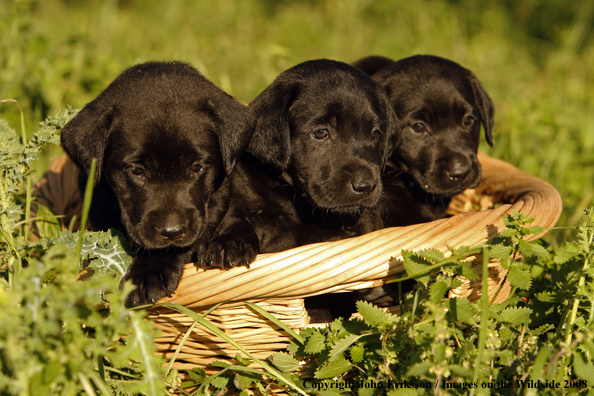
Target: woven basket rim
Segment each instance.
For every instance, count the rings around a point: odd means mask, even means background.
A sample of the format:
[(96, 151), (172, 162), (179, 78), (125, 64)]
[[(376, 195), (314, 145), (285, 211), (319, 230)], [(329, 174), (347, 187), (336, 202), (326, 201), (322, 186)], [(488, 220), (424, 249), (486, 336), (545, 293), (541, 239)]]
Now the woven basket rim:
[[(301, 298), (308, 296), (332, 292), (353, 290), (376, 286), (384, 283), (386, 279), (403, 273), (404, 269), (401, 263), (401, 250), (437, 249), (445, 253), (448, 246), (474, 245), (486, 241), (503, 228), (503, 215), (517, 211), (535, 219), (532, 224), (547, 228), (557, 223), (562, 210), (562, 202), (559, 192), (548, 183), (500, 160), (479, 152), (478, 157), (482, 167), (482, 180), (479, 186), (466, 194), (489, 194), (500, 206), (492, 209), (460, 213), (449, 218), (408, 226), (383, 229), (357, 237), (333, 242), (315, 243), (276, 253), (260, 254), (250, 266), (227, 269), (199, 268), (192, 263), (186, 265), (182, 279), (175, 294), (160, 301), (175, 303), (194, 308), (211, 306), (220, 302), (231, 301)], [(34, 195), (44, 196), (55, 203), (55, 211), (59, 214), (66, 214), (66, 220), (80, 209), (80, 197), (76, 182), (78, 171), (68, 156), (64, 155), (52, 163), (43, 178), (36, 186)], [(529, 236), (531, 240), (542, 237), (545, 233)]]

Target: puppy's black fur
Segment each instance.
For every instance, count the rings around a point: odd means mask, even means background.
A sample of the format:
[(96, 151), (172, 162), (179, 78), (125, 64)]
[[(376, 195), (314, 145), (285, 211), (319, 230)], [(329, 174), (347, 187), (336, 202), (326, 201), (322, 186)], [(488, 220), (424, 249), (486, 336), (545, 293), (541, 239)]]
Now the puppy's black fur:
[(345, 63), (327, 60), (317, 60), (303, 63), (284, 72), (256, 98), (249, 105), (258, 121), (246, 155), (233, 174), (232, 204), (205, 256), (206, 263), (223, 267), (252, 262), (257, 253), (274, 252), (310, 243), (351, 237), (380, 228), (383, 224), (376, 208), (382, 193), (381, 172), (394, 147), (399, 131), (399, 123), (382, 89), (368, 76)]
[(93, 158), (97, 159), (96, 183), (90, 217), (93, 227), (100, 230), (116, 228), (126, 233), (138, 247), (138, 253), (123, 280), (131, 280), (138, 288), (128, 297), (132, 305), (154, 302), (175, 291), (183, 271), (183, 265), (193, 259), (192, 252), (204, 250), (228, 207), (229, 185), (223, 181), (231, 172), (251, 137), (255, 121), (249, 109), (222, 91), (186, 63), (155, 63), (140, 64), (125, 71), (102, 93), (64, 127), (61, 138), (64, 149), (82, 171), (81, 184), (85, 182)]
[(373, 77), (386, 91), (396, 114), (403, 124), (402, 138), (392, 157), (384, 176), (384, 182), (387, 200), (383, 201), (386, 226), (401, 226), (434, 220), (446, 216), (446, 210), (452, 196), (478, 185), (481, 175), (481, 168), (476, 156), (482, 123), (487, 141), (492, 146), (492, 131), (494, 123), (494, 106), (489, 96), (473, 73), (454, 62), (437, 56), (418, 55), (395, 62), (385, 57), (373, 56), (361, 59), (352, 64)]

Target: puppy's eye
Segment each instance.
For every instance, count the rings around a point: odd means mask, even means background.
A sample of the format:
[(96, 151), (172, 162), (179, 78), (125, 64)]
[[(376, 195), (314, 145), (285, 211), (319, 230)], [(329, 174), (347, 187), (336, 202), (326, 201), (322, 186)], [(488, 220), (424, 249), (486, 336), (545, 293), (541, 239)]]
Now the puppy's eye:
[(140, 178), (145, 176), (145, 168), (139, 165), (133, 165), (128, 168), (128, 171), (132, 176)]
[(476, 119), (472, 116), (470, 115), (468, 115), (464, 117), (463, 122), (464, 126), (469, 127), (473, 125)]
[(312, 136), (316, 139), (320, 140), (327, 139), (329, 136), (329, 131), (326, 129), (321, 129), (312, 133)]
[(371, 135), (373, 140), (379, 140), (382, 135), (382, 132), (378, 129), (374, 129)]
[(418, 133), (422, 133), (426, 131), (426, 127), (424, 123), (420, 122), (416, 122), (418, 123), (415, 123), (411, 126), (413, 130), (414, 131)]
[(194, 163), (192, 166), (191, 171), (193, 174), (199, 174), (203, 172), (204, 168), (204, 166), (198, 163)]

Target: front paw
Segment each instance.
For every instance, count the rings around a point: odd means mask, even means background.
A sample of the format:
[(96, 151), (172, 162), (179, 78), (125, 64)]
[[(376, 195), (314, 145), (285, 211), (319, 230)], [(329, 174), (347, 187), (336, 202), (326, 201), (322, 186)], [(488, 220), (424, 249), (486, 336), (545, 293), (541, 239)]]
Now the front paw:
[(249, 266), (255, 259), (259, 251), (259, 242), (255, 235), (251, 236), (232, 234), (224, 234), (211, 240), (205, 252), (203, 262), (209, 266), (221, 268), (230, 268), (242, 265)]
[(172, 295), (175, 291), (183, 274), (184, 264), (184, 260), (180, 257), (174, 257), (170, 256), (157, 256), (151, 257), (141, 256), (137, 256), (122, 279), (120, 284), (120, 288), (126, 280), (131, 280), (136, 287), (127, 297), (127, 305), (134, 306), (157, 303), (163, 297)]

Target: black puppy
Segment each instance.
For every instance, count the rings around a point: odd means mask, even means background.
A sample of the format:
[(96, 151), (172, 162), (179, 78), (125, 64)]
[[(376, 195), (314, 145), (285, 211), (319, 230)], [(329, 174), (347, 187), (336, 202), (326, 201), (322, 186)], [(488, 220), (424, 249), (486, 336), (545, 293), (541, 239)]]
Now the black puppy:
[(231, 172), (250, 139), (255, 121), (249, 109), (222, 91), (186, 63), (147, 63), (128, 68), (64, 127), (61, 138), (64, 149), (82, 171), (81, 185), (86, 181), (92, 158), (97, 158), (96, 184), (90, 216), (94, 228), (101, 230), (116, 228), (126, 233), (138, 246), (138, 253), (122, 281), (131, 279), (137, 287), (128, 298), (132, 305), (154, 302), (175, 291), (183, 271), (183, 265), (193, 260), (193, 251), (203, 251), (227, 209), (230, 187), (223, 181)]
[(385, 57), (373, 56), (361, 59), (352, 64), (373, 77), (385, 90), (397, 116), (403, 123), (402, 137), (383, 176), (387, 199), (382, 201), (386, 226), (401, 226), (434, 220), (446, 216), (447, 207), (452, 197), (466, 189), (476, 187), (480, 181), (481, 168), (476, 156), (479, 143), (481, 123), (484, 128), (487, 141), (492, 146), (492, 131), (494, 123), (494, 106), (489, 96), (473, 73), (454, 62), (440, 57), (418, 55), (395, 62)]
[(246, 154), (233, 175), (233, 194), (231, 207), (211, 243), (204, 259), (209, 265), (228, 266), (250, 263), (257, 253), (275, 252), (310, 243), (339, 239), (359, 235), (382, 227), (381, 217), (376, 209), (382, 192), (381, 172), (394, 147), (399, 131), (399, 124), (383, 90), (368, 76), (345, 63), (327, 60), (315, 60), (300, 64), (284, 72), (256, 98), (249, 105), (257, 118), (257, 125)]

